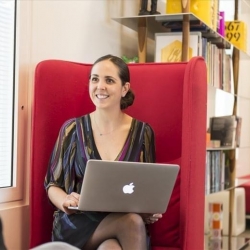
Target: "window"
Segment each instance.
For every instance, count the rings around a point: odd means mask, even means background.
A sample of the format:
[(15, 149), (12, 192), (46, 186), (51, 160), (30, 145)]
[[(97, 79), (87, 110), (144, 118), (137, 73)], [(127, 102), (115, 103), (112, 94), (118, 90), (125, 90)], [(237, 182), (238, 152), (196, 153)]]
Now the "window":
[(16, 139), (17, 117), (16, 110), (15, 110), (17, 99), (15, 95), (15, 78), (16, 80), (15, 71), (15, 50), (16, 44), (15, 40), (16, 26), (16, 0), (1, 0), (0, 3), (0, 174), (0, 203), (20, 199), (21, 191), (16, 189), (20, 182), (20, 178), (18, 177), (17, 162), (14, 155), (16, 154)]
[(14, 111), (13, 107), (14, 87), (14, 60), (15, 42), (14, 44), (15, 36), (15, 2), (13, 1), (0, 1), (0, 173), (1, 171), (0, 179), (0, 188), (4, 187), (8, 187), (12, 186), (12, 155), (13, 133), (13, 127)]

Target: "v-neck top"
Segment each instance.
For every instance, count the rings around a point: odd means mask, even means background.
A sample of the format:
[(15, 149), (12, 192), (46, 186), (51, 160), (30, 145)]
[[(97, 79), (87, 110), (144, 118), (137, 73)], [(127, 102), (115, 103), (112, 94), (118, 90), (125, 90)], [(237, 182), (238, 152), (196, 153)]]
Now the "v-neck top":
[[(86, 118), (83, 122), (83, 124), (85, 124), (88, 126), (83, 130), (87, 132), (84, 134), (85, 138), (88, 138), (89, 135), (89, 140), (92, 144), (93, 152), (96, 152), (93, 154), (97, 157), (94, 159), (98, 159), (102, 160), (95, 142), (92, 128), (90, 116), (88, 114)], [(114, 160), (115, 161), (122, 161), (124, 156), (124, 153), (122, 152), (126, 152), (126, 148), (127, 150), (129, 146), (129, 140), (132, 135), (134, 124), (136, 122), (134, 118), (132, 118), (132, 120), (130, 128), (124, 144), (119, 153)]]
[[(102, 160), (95, 144), (91, 123), (90, 115), (88, 114), (81, 117), (71, 119), (65, 122), (61, 128), (50, 159), (47, 173), (45, 179), (45, 188), (47, 189), (52, 185), (60, 187), (67, 193), (75, 192), (80, 193), (85, 170), (86, 164), (89, 159), (97, 159)], [(154, 133), (150, 125), (146, 123), (133, 118), (132, 120), (130, 129), (126, 140), (119, 154), (115, 160), (122, 161), (147, 162), (155, 162), (155, 154)]]

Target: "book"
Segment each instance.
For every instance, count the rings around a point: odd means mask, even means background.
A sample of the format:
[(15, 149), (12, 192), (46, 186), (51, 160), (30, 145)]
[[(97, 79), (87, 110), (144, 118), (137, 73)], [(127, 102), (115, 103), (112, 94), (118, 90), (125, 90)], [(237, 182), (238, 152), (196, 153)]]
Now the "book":
[(220, 11), (219, 14), (219, 21), (218, 32), (220, 35), (224, 37), (225, 35), (225, 13), (224, 11)]
[(227, 116), (213, 117), (210, 118), (210, 128), (211, 140), (219, 140), (221, 143), (221, 147), (235, 147), (236, 143), (236, 129), (237, 123), (236, 116), (232, 115), (231, 116)]
[(236, 116), (237, 125), (236, 126), (236, 133), (235, 137), (236, 137), (235, 139), (236, 143), (236, 147), (240, 147), (241, 130), (242, 124), (242, 117)]
[[(182, 52), (182, 32), (169, 32), (165, 33), (155, 33), (155, 62), (181, 62)], [(192, 57), (197, 56), (202, 56), (202, 39), (201, 32), (190, 32), (189, 43), (189, 61)]]
[(225, 91), (233, 94), (234, 92), (234, 83), (233, 72), (232, 57), (231, 55), (226, 53), (224, 49), (224, 51), (222, 61), (223, 61), (223, 65), (222, 82), (222, 89)]
[(219, 191), (223, 188), (226, 183), (226, 175), (227, 175), (225, 167), (225, 152), (222, 150), (211, 150), (213, 151), (208, 150), (206, 153), (206, 167), (205, 184), (205, 188), (206, 194)]
[[(207, 2), (212, 2), (211, 3), (211, 14), (210, 12), (211, 20), (211, 28), (215, 31), (219, 30), (218, 29), (218, 25), (219, 13), (218, 7), (219, 9), (219, 0), (211, 0)], [(204, 2), (204, 0), (202, 1)], [(205, 1), (206, 2), (208, 1)]]
[[(167, 21), (162, 23), (162, 25), (166, 28), (171, 29), (171, 32), (181, 32), (183, 29), (183, 21)], [(209, 29), (209, 27), (201, 21), (199, 20), (190, 20), (190, 31), (196, 31), (207, 32)]]

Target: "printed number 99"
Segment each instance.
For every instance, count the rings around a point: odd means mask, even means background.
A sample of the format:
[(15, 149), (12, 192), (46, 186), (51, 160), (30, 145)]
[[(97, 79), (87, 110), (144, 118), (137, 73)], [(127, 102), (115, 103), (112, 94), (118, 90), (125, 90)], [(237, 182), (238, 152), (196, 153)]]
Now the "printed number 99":
[(230, 40), (235, 39), (235, 41), (238, 41), (240, 38), (241, 34), (239, 32), (233, 33), (229, 32), (231, 33), (227, 33), (227, 37), (228, 41), (232, 41)]

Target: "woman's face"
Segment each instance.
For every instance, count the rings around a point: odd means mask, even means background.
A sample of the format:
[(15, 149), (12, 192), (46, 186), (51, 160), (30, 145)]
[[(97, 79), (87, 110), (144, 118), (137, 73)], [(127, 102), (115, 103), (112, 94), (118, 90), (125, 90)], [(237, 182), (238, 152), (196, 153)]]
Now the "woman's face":
[(109, 108), (120, 107), (120, 101), (122, 97), (126, 95), (127, 91), (129, 90), (130, 84), (126, 83), (123, 87), (121, 80), (119, 76), (119, 71), (118, 67), (114, 65), (110, 60), (106, 60), (99, 62), (93, 66), (89, 82), (89, 91), (90, 97), (92, 101), (97, 108)]

